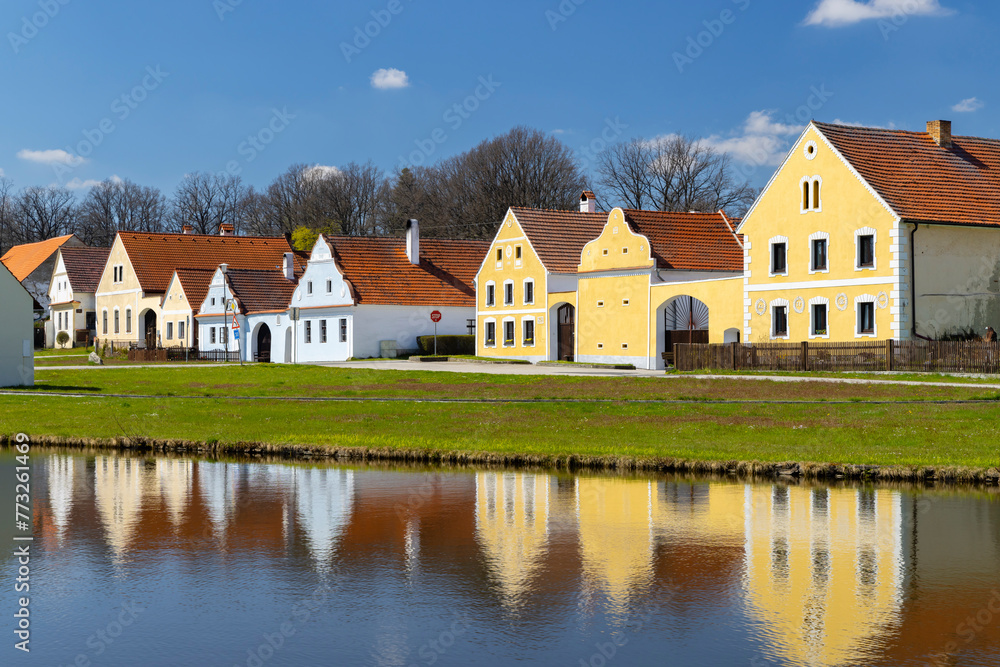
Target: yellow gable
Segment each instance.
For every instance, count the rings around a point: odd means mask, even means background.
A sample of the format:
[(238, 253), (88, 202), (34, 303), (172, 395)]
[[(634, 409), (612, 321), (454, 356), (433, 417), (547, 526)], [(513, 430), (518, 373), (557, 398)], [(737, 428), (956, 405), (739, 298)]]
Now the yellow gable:
[(624, 211), (620, 208), (616, 208), (611, 211), (607, 222), (600, 236), (586, 245), (581, 254), (581, 262), (578, 269), (582, 272), (609, 271), (614, 270), (651, 267), (655, 264), (652, 258), (649, 240), (644, 236), (633, 232), (625, 219)]

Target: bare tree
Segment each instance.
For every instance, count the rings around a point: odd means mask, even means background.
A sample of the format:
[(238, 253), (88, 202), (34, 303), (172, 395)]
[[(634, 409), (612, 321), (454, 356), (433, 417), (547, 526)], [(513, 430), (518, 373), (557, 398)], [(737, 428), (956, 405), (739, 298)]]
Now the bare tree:
[(75, 232), (75, 206), (73, 194), (67, 188), (55, 187), (29, 187), (21, 191), (15, 198), (15, 213), (19, 217), (17, 239), (21, 243), (31, 243)]
[(378, 235), (387, 233), (382, 219), (389, 190), (384, 173), (370, 161), (363, 165), (352, 162), (341, 169), (323, 168), (308, 169), (302, 174), (310, 202), (311, 210), (324, 227), (338, 229), (341, 234), (351, 236)]
[(78, 224), (78, 232), (82, 240), (89, 245), (97, 247), (111, 246), (118, 231), (163, 232), (168, 210), (165, 198), (157, 188), (138, 185), (129, 180), (109, 179), (92, 187), (80, 205)]
[(697, 211), (710, 212), (725, 210), (736, 216), (742, 216), (755, 199), (757, 192), (747, 181), (738, 179), (729, 154), (721, 153), (701, 141), (677, 135), (670, 135), (648, 141), (639, 137), (611, 147), (600, 156), (598, 163), (598, 183), (606, 198), (627, 207), (640, 209), (647, 206), (660, 211)]
[(178, 231), (185, 225), (193, 226), (195, 232), (201, 234), (217, 234), (221, 225), (232, 224), (238, 234), (243, 232), (242, 217), (240, 213), (241, 206), (248, 192), (248, 187), (244, 185), (240, 177), (227, 174), (212, 174), (197, 172), (186, 176), (176, 190), (172, 203), (172, 225)]
[(5, 178), (0, 178), (0, 255), (4, 254), (14, 245), (18, 242), (17, 216), (14, 207), (14, 203), (11, 194), (12, 184), (10, 180)]

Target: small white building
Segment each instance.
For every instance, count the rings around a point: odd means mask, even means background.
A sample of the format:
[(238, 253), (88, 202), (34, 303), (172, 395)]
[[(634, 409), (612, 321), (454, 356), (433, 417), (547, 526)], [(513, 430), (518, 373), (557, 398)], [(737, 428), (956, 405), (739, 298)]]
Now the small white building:
[(69, 335), (68, 347), (84, 344), (97, 335), (97, 318), (95, 304), (95, 295), (110, 252), (110, 248), (97, 248), (64, 246), (58, 251), (50, 282), (48, 295), (50, 304), (54, 335), (45, 345), (50, 348), (55, 346), (55, 339), (61, 331)]
[(0, 327), (0, 387), (27, 386), (34, 386), (34, 299), (7, 268), (0, 266), (0, 312), (4, 313)]

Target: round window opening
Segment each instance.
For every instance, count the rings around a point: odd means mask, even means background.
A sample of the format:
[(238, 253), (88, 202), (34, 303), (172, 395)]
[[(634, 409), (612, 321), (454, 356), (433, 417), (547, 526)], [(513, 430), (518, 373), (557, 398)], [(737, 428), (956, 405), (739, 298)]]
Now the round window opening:
[(814, 160), (818, 153), (818, 146), (815, 141), (810, 141), (805, 145), (804, 149), (804, 153), (805, 157), (809, 160)]

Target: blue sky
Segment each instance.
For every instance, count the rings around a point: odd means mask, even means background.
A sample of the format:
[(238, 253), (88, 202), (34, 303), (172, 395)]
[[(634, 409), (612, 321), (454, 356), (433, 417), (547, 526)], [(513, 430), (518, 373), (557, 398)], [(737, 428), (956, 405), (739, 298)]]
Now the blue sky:
[(168, 2), (57, 0), (5, 0), (0, 11), (0, 76), (5, 93), (0, 110), (0, 169), (17, 187), (61, 183), (80, 188), (92, 181), (120, 175), (171, 194), (186, 172), (231, 170), (252, 185), (264, 186), (293, 162), (334, 166), (371, 159), (388, 172), (402, 163), (435, 162), (522, 123), (555, 134), (578, 153), (587, 166), (606, 140), (679, 133), (702, 138), (733, 153), (756, 186), (764, 184), (807, 118), (922, 130), (927, 119), (953, 119), (956, 133), (1000, 138), (995, 89), (1000, 3), (951, 0), (711, 0), (707, 1), (513, 0), (504, 3), (404, 0), (323, 1), (317, 0), (172, 0)]

